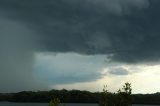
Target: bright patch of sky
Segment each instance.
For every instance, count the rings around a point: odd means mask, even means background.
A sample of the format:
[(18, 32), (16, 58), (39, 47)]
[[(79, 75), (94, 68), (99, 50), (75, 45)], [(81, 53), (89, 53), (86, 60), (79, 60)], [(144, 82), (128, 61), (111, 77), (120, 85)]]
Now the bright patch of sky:
[(108, 56), (104, 55), (90, 55), (88, 56), (82, 55), (75, 53), (60, 53), (56, 54), (50, 53), (39, 53), (37, 54), (36, 55), (36, 68), (34, 72), (35, 77), (39, 80), (47, 85), (49, 89), (63, 89), (63, 88), (71, 90), (72, 89), (86, 90), (95, 92), (96, 91), (101, 91), (103, 87), (103, 85), (108, 85), (108, 89), (112, 92), (116, 92), (125, 82), (129, 82), (132, 83), (133, 93), (150, 93), (157, 92), (159, 89), (160, 84), (158, 82), (160, 79), (159, 75), (160, 65), (144, 65), (146, 64), (133, 65), (118, 63), (111, 63), (106, 61)]

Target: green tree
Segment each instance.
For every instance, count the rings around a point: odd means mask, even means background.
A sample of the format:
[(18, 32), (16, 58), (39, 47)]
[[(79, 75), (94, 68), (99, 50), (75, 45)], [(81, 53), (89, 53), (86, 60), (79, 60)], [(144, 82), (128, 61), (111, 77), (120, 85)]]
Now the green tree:
[(54, 99), (50, 101), (49, 106), (59, 106), (60, 102), (59, 98), (54, 98)]

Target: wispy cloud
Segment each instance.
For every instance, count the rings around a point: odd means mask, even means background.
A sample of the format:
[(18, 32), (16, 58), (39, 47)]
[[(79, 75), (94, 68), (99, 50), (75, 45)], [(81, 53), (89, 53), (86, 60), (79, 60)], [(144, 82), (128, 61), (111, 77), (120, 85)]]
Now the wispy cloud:
[(117, 67), (119, 68), (111, 68), (109, 71), (110, 74), (115, 75), (128, 75), (129, 74), (128, 70), (121, 67)]

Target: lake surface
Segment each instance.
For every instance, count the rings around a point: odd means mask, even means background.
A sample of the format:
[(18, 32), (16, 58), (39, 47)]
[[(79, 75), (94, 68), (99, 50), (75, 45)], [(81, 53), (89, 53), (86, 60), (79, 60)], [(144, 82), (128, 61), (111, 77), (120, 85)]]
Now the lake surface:
[[(48, 104), (46, 103), (16, 103), (4, 102), (0, 102), (0, 106), (48, 106)], [(70, 103), (66, 103), (65, 106), (98, 106), (98, 104), (76, 104)], [(135, 106), (159, 106), (157, 105), (132, 105)], [(61, 106), (63, 106), (62, 104)]]

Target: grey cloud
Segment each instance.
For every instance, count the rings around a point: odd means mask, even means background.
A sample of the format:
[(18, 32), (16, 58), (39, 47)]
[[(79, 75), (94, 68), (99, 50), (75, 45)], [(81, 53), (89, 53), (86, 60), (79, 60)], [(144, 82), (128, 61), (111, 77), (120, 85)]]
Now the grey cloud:
[(132, 10), (137, 9), (147, 8), (149, 5), (149, 1), (147, 0), (133, 0), (135, 1), (131, 0), (68, 0), (67, 2), (68, 4), (68, 2), (72, 4), (79, 5), (83, 6), (84, 8), (91, 9), (95, 11), (102, 12), (100, 11), (107, 12), (108, 12), (119, 15), (126, 14), (130, 13)]
[[(16, 78), (18, 71), (16, 70), (22, 70), (24, 69), (17, 66), (30, 67), (25, 70), (32, 70), (32, 64), (31, 64), (34, 60), (34, 52), (53, 52), (57, 53), (62, 52), (74, 52), (86, 55), (90, 55), (101, 54), (110, 55), (110, 61), (116, 61), (129, 63), (152, 62), (156, 62), (160, 60), (159, 56), (160, 52), (159, 46), (160, 42), (159, 30), (160, 24), (159, 6), (160, 2), (159, 0), (91, 0), (74, 0), (32, 0), (0, 0), (0, 17), (1, 15), (0, 24), (1, 31), (0, 34), (0, 55), (1, 61), (0, 70), (3, 70), (4, 76), (8, 79), (10, 70), (14, 70), (10, 73), (16, 73), (12, 75)], [(29, 71), (24, 78), (25, 79), (32, 75), (32, 71)], [(20, 83), (28, 83), (32, 81), (25, 80)], [(25, 71), (21, 71), (20, 75), (24, 76)], [(1, 78), (5, 79), (2, 74), (0, 74)], [(7, 81), (8, 85), (11, 84)]]
[[(159, 8), (158, 1), (141, 0), (120, 0), (92, 0), (83, 1), (75, 0), (76, 1), (71, 0), (67, 1), (62, 0), (58, 0), (50, 1), (52, 0), (44, 1), (41, 0), (37, 1), (22, 1), (18, 0), (14, 1), (7, 1), (1, 0), (1, 10), (3, 15), (8, 19), (20, 22), (27, 26), (36, 33), (34, 39), (38, 46), (33, 49), (37, 51), (62, 52), (76, 52), (84, 54), (112, 54), (111, 59), (116, 61), (133, 62), (131, 63), (142, 61), (154, 61), (158, 56), (159, 48), (158, 50), (159, 41), (158, 30), (159, 24), (158, 22), (159, 16), (156, 12)], [(115, 14), (112, 8), (119, 8), (125, 11), (130, 10), (129, 14), (125, 14), (119, 15)], [(105, 7), (98, 11), (100, 7)], [(92, 6), (93, 3), (96, 6)], [(110, 9), (112, 11), (106, 11)]]
[(124, 75), (128, 75), (129, 73), (127, 70), (121, 67), (117, 67), (119, 68), (110, 68), (108, 72), (111, 74), (116, 75), (121, 75), (119, 76)]

